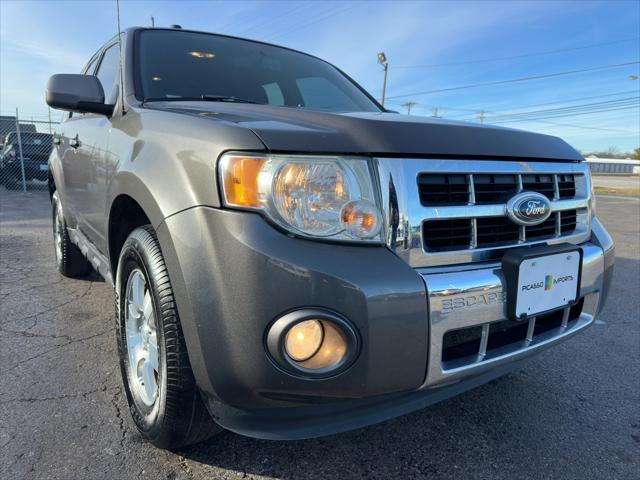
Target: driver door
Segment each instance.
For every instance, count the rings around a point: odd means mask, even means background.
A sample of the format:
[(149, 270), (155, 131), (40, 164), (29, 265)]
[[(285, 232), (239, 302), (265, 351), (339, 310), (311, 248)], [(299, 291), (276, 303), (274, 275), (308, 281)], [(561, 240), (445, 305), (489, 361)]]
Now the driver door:
[[(68, 175), (74, 186), (72, 203), (77, 217), (77, 226), (86, 237), (105, 255), (107, 246), (106, 218), (106, 188), (107, 166), (109, 158), (109, 136), (111, 129), (111, 119), (103, 115), (91, 113), (79, 115), (77, 119), (72, 118), (69, 124), (76, 124), (72, 131), (76, 136), (69, 141), (77, 146), (71, 148), (72, 152), (66, 163), (71, 167), (68, 172), (65, 164), (65, 178)], [(99, 58), (94, 75), (100, 80), (105, 94), (105, 102), (112, 105), (117, 102), (120, 62), (120, 50), (116, 42), (106, 46)]]

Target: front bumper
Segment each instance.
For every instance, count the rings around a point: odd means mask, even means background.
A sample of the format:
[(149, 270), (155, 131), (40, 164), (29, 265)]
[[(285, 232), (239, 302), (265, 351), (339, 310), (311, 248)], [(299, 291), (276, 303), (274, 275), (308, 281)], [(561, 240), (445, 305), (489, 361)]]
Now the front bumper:
[[(232, 431), (260, 438), (307, 438), (339, 432), (371, 424), (424, 407), (491, 380), (519, 366), (523, 359), (592, 325), (606, 295), (613, 266), (613, 243), (603, 227), (594, 219), (592, 240), (581, 245), (584, 255), (580, 297), (584, 298), (582, 310), (576, 318), (521, 342), (486, 351), (470, 361), (443, 362), (443, 338), (449, 330), (493, 324), (505, 320), (504, 279), (497, 263), (480, 263), (465, 267), (414, 270), (385, 247), (369, 247), (322, 243), (292, 238), (274, 229), (259, 215), (197, 206), (167, 218), (157, 232), (171, 277), (194, 374), (215, 420)], [(318, 307), (342, 314), (358, 330), (362, 347), (357, 359), (347, 372), (325, 380), (306, 380), (289, 375), (275, 366), (265, 353), (264, 334), (270, 322), (292, 308)]]

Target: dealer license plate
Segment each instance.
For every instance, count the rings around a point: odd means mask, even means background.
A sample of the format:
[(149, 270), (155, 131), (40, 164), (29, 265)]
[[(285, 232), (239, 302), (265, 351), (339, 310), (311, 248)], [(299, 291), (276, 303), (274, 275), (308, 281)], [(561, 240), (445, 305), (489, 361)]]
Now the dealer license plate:
[(520, 264), (518, 274), (517, 295), (515, 311), (516, 317), (529, 317), (539, 313), (557, 309), (571, 304), (577, 300), (579, 276), (581, 259), (579, 252), (574, 250), (562, 253), (523, 259)]

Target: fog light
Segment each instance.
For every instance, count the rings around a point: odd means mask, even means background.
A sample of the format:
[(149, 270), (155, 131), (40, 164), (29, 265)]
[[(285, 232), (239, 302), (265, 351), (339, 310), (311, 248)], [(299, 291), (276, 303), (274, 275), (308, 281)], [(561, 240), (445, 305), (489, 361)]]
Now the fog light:
[(356, 356), (358, 348), (358, 339), (355, 332), (349, 324), (339, 316), (326, 312), (308, 309), (295, 311), (285, 315), (273, 323), (267, 333), (267, 347), (273, 359), (283, 368), (300, 376), (306, 376), (315, 377), (332, 375), (346, 368)]
[[(347, 351), (347, 343), (344, 335), (335, 325), (328, 321), (321, 321), (323, 332), (323, 336), (322, 341), (317, 350), (304, 361), (296, 361), (301, 367), (309, 369), (325, 369), (339, 364), (344, 358)], [(297, 360), (289, 354), (293, 361)], [(296, 329), (297, 325), (289, 331)]]
[(321, 323), (317, 320), (306, 320), (295, 325), (288, 331), (285, 341), (285, 350), (291, 359), (297, 362), (303, 362), (308, 360), (318, 352), (323, 342), (323, 328)]

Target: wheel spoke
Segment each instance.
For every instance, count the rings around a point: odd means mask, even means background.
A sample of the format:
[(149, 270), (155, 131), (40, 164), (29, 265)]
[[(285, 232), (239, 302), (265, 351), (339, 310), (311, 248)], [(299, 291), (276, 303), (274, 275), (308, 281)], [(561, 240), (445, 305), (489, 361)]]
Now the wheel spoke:
[(148, 360), (151, 365), (156, 372), (160, 371), (159, 370), (158, 366), (159, 360), (158, 350), (157, 343), (156, 334), (154, 332), (149, 338), (149, 343), (147, 348), (148, 352)]
[(153, 320), (153, 309), (150, 292), (148, 290), (144, 296), (143, 304), (142, 309), (142, 313), (148, 325), (151, 329), (155, 329), (155, 323)]
[(129, 302), (127, 307), (129, 318), (130, 316), (130, 321), (134, 322), (134, 321), (140, 317), (141, 313), (139, 309), (137, 307), (133, 302)]
[(129, 333), (127, 336), (127, 348), (132, 352), (137, 353), (138, 350), (142, 348), (143, 344), (143, 340), (141, 335), (136, 333)]
[(142, 372), (142, 379), (144, 383), (144, 392), (149, 403), (152, 403), (155, 399), (157, 388), (156, 378), (154, 373), (154, 369), (150, 361), (145, 361), (143, 365)]
[(138, 311), (138, 312), (142, 312), (143, 307), (144, 303), (144, 292), (145, 282), (143, 276), (138, 272), (136, 272), (131, 280), (132, 281), (131, 290), (131, 303), (134, 304)]
[(141, 335), (132, 334), (128, 333), (127, 338), (127, 346), (129, 362), (129, 368), (132, 372), (136, 372), (138, 362), (143, 356), (142, 349), (143, 345), (143, 341)]

